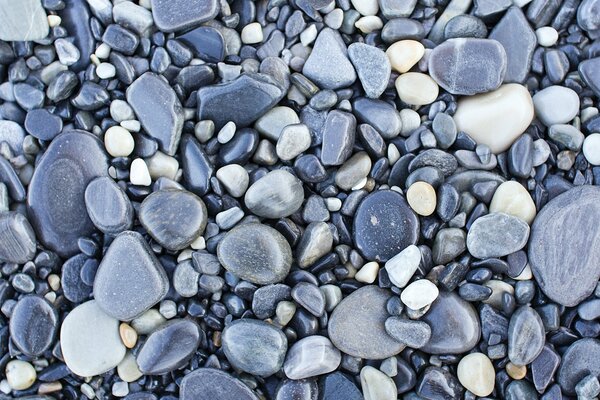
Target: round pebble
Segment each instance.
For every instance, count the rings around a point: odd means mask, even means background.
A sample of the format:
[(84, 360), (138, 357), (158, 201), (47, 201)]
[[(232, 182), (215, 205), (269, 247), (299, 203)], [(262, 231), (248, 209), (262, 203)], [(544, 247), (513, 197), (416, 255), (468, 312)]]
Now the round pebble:
[(435, 189), (430, 184), (426, 182), (419, 181), (412, 184), (408, 189), (406, 193), (406, 199), (411, 208), (419, 215), (424, 216), (428, 216), (433, 214), (436, 208), (437, 202)]
[(18, 360), (11, 360), (6, 365), (5, 374), (9, 387), (13, 390), (25, 390), (30, 388), (35, 383), (37, 376), (35, 369), (29, 362)]
[(464, 387), (475, 395), (481, 397), (489, 396), (493, 392), (495, 384), (495, 371), (491, 361), (485, 354), (479, 353), (471, 353), (461, 359), (457, 367), (457, 376), (460, 382)]

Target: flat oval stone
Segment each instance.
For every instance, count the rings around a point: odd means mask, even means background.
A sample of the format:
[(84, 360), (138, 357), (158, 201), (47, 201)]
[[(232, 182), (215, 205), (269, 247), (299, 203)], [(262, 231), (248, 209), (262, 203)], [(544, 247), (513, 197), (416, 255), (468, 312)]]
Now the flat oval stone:
[(286, 357), (284, 367), (284, 371), (287, 377), (291, 379), (304, 379), (320, 375), (331, 372), (338, 368), (342, 358), (340, 351), (336, 349), (328, 338), (323, 336), (314, 335), (303, 338), (294, 344), (290, 349)]
[(99, 177), (90, 182), (85, 190), (84, 197), (87, 211), (90, 218), (96, 227), (100, 230), (105, 233), (114, 235), (129, 229), (133, 226), (134, 212), (131, 202), (123, 190), (109, 177)]
[(530, 229), (528, 224), (520, 218), (510, 215), (502, 213), (491, 213), (478, 218), (474, 222), (468, 232), (467, 237), (467, 247), (470, 253), (474, 256), (480, 259), (498, 257), (502, 257), (522, 249), (527, 243), (529, 236)]
[(83, 377), (90, 377), (102, 374), (117, 366), (125, 356), (126, 348), (122, 342), (119, 333), (119, 321), (105, 313), (98, 305), (96, 301), (92, 300), (78, 306), (69, 313), (62, 323), (60, 337), (61, 348), (65, 363), (72, 372)]
[(208, 214), (204, 202), (193, 193), (182, 190), (170, 189), (154, 192), (145, 198), (140, 207), (138, 214), (141, 223), (151, 236), (162, 246), (170, 250), (181, 250), (188, 246), (203, 233), (207, 223)]
[(110, 245), (98, 267), (94, 282), (94, 295), (96, 302), (105, 312), (113, 317), (123, 321), (127, 321), (137, 317), (164, 298), (169, 290), (169, 280), (162, 266), (142, 236), (138, 232), (126, 231), (117, 236)]
[(263, 285), (280, 282), (286, 277), (290, 269), (292, 261), (292, 252), (289, 244), (283, 235), (269, 226), (257, 223), (241, 224), (229, 231), (221, 241), (216, 249), (219, 260), (225, 269), (242, 279), (258, 284)]
[(284, 170), (276, 170), (270, 172), (251, 185), (246, 192), (244, 199), (245, 204), (251, 212), (262, 217), (274, 219), (289, 216), (298, 210), (301, 206), (304, 199), (304, 191), (301, 182), (292, 174)]
[(478, 315), (472, 305), (461, 298), (453, 292), (440, 291), (438, 297), (432, 304), (429, 311), (420, 319), (431, 326), (431, 338), (427, 344), (421, 348), (422, 351), (432, 354), (460, 354), (468, 351), (477, 345), (481, 334), (481, 329)]
[[(524, 86), (517, 84), (506, 84), (491, 92), (470, 97), (465, 97), (460, 100), (454, 117), (458, 130), (465, 132), (479, 144), (485, 144), (496, 154), (506, 151), (517, 138), (528, 128), (534, 117), (534, 109), (532, 100), (528, 91)], [(494, 129), (490, 130), (491, 125)]]
[(28, 356), (34, 357), (40, 355), (50, 348), (54, 341), (58, 328), (59, 320), (57, 311), (47, 300), (39, 296), (33, 295), (29, 295), (19, 299), (12, 312), (9, 326), (11, 339), (22, 353)]
[(575, 306), (593, 293), (600, 275), (600, 265), (597, 261), (600, 257), (600, 228), (597, 223), (600, 213), (600, 188), (593, 186), (580, 186), (569, 190), (551, 200), (538, 214), (532, 226), (531, 238), (529, 244), (528, 258), (535, 278), (543, 292), (552, 300), (568, 307)]
[(419, 223), (418, 219), (404, 198), (399, 193), (389, 190), (380, 190), (372, 193), (363, 200), (358, 207), (353, 221), (353, 239), (357, 248), (366, 259), (385, 262), (412, 244), (416, 244), (419, 234)]
[(203, 0), (152, 0), (152, 14), (155, 24), (161, 31), (168, 32), (173, 32), (192, 28), (199, 25), (203, 22), (213, 19), (217, 15), (219, 10), (218, 1), (214, 0), (207, 1)]
[(199, 368), (192, 372), (185, 375), (180, 384), (180, 400), (228, 400), (232, 399), (241, 400), (258, 400), (258, 397), (243, 383), (226, 372), (210, 368)]
[(511, 317), (509, 325), (508, 336), (508, 356), (511, 362), (518, 366), (524, 366), (534, 361), (541, 352), (545, 343), (545, 329), (539, 314), (529, 306), (522, 306), (517, 309)]
[(274, 374), (282, 368), (287, 349), (287, 338), (280, 328), (259, 320), (241, 319), (232, 322), (224, 328), (222, 339), (222, 345), (225, 355), (234, 368), (255, 375), (266, 377)]
[(150, 334), (141, 349), (136, 359), (138, 367), (142, 373), (150, 375), (159, 375), (172, 371), (181, 367), (187, 363), (197, 349), (200, 343), (200, 329), (196, 323), (188, 319), (176, 319), (170, 321)]
[(493, 392), (495, 383), (495, 371), (493, 365), (490, 360), (485, 354), (479, 353), (471, 353), (461, 359), (457, 367), (457, 376), (461, 384), (470, 391), (477, 396), (484, 397), (488, 396)]
[(391, 69), (389, 60), (384, 52), (380, 48), (363, 43), (356, 42), (351, 44), (348, 48), (348, 55), (357, 72), (358, 76), (366, 95), (371, 98), (379, 98), (386, 88), (390, 77)]
[(30, 219), (40, 241), (47, 247), (63, 257), (68, 257), (78, 252), (77, 238), (89, 236), (95, 229), (86, 209), (84, 197), (85, 188), (94, 178), (108, 175), (108, 159), (101, 142), (94, 136), (86, 132), (74, 130), (60, 134), (53, 140), (36, 167), (28, 189), (27, 201)]
[(53, 139), (62, 131), (63, 125), (62, 119), (57, 115), (51, 113), (45, 109), (35, 109), (28, 112), (25, 121), (24, 126), (28, 133), (40, 140), (49, 141)]
[(29, 222), (24, 215), (14, 211), (9, 211), (5, 212), (0, 212), (0, 261), (21, 264), (31, 261), (35, 257), (36, 249), (36, 240), (34, 231)]
[(563, 355), (558, 372), (557, 381), (564, 393), (568, 395), (575, 395), (575, 387), (582, 379), (591, 374), (596, 376), (600, 374), (600, 341), (590, 338), (586, 338), (577, 341), (570, 345)]
[(487, 92), (497, 89), (503, 81), (507, 66), (507, 59), (505, 51), (501, 44), (495, 40), (472, 38), (460, 38), (447, 40), (433, 49), (429, 58), (429, 71), (433, 79), (442, 87), (452, 94), (461, 95), (470, 95)]
[(369, 285), (356, 290), (341, 301), (333, 311), (328, 326), (328, 333), (331, 340), (336, 347), (343, 352), (352, 356), (368, 359), (383, 359), (397, 354), (405, 348), (404, 344), (397, 341), (386, 332), (385, 322), (389, 315), (386, 308), (387, 302), (393, 296), (390, 292), (373, 285)]

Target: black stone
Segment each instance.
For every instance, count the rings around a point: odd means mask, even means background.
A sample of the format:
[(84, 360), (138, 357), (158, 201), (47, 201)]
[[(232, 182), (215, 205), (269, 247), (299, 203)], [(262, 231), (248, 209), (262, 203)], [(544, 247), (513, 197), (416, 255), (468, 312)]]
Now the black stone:
[(362, 394), (350, 377), (341, 372), (334, 372), (323, 376), (319, 380), (319, 400), (362, 400), (363, 398)]
[(188, 45), (194, 54), (201, 59), (207, 62), (215, 63), (223, 61), (225, 57), (225, 40), (220, 32), (214, 28), (206, 26), (202, 26), (192, 30), (176, 38), (187, 45)]
[(455, 377), (450, 372), (439, 367), (428, 367), (423, 373), (419, 380), (416, 390), (417, 394), (422, 397), (427, 399), (446, 400), (452, 400), (462, 398), (464, 389)]

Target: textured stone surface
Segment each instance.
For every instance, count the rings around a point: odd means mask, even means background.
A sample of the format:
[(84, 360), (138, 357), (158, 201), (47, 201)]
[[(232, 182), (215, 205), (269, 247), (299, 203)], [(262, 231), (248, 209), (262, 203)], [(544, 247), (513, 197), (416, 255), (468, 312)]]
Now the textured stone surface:
[(303, 74), (323, 89), (337, 89), (349, 86), (356, 80), (356, 73), (352, 64), (348, 58), (347, 49), (339, 33), (329, 28), (324, 28), (320, 33), (315, 42), (313, 49), (302, 70)]
[(166, 32), (173, 32), (192, 28), (199, 25), (204, 22), (214, 18), (218, 13), (219, 10), (218, 1), (214, 0), (196, 0), (192, 1), (186, 0), (151, 0), (153, 20), (159, 29)]
[(340, 364), (342, 357), (340, 352), (331, 342), (326, 336), (313, 335), (302, 339), (295, 343), (289, 350), (286, 357), (284, 365), (284, 372), (288, 378), (298, 380), (320, 375), (334, 371)]
[(377, 98), (383, 93), (387, 86), (391, 71), (391, 67), (388, 59), (383, 51), (376, 47), (361, 43), (354, 43), (348, 47), (348, 55), (355, 69), (366, 95), (371, 98)]
[(255, 214), (267, 218), (277, 218), (289, 216), (298, 210), (301, 206), (304, 199), (304, 194), (302, 184), (295, 176), (284, 170), (276, 170), (270, 172), (250, 186), (246, 192), (244, 199), (245, 206)]
[(123, 190), (110, 177), (99, 177), (90, 182), (86, 188), (84, 197), (87, 211), (90, 218), (96, 227), (103, 232), (109, 234), (116, 234), (129, 229), (133, 226), (134, 211), (130, 201)]
[(526, 222), (516, 217), (502, 213), (492, 213), (476, 219), (472, 225), (467, 235), (467, 247), (472, 255), (478, 258), (502, 257), (522, 249), (527, 243), (529, 236), (530, 229)]
[(536, 311), (528, 306), (522, 306), (515, 311), (510, 320), (508, 335), (508, 357), (513, 364), (520, 366), (526, 365), (534, 361), (541, 352), (545, 343), (545, 331), (540, 317)]
[(181, 382), (179, 395), (181, 400), (225, 400), (234, 398), (240, 400), (258, 400), (258, 397), (243, 383), (226, 372), (217, 369), (207, 368), (199, 368), (185, 376)]
[(22, 264), (33, 259), (36, 251), (36, 240), (34, 231), (26, 217), (19, 213), (10, 211), (0, 212), (0, 261)]
[(49, 302), (41, 297), (32, 295), (20, 298), (12, 312), (9, 326), (11, 339), (22, 353), (28, 356), (38, 356), (45, 352), (52, 344), (55, 338), (59, 325), (59, 321), (58, 314)]

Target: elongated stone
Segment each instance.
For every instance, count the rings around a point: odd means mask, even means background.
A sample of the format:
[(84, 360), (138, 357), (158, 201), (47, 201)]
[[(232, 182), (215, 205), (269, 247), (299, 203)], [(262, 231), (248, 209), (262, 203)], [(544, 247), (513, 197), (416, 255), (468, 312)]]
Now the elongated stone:
[(187, 1), (189, 0), (152, 0), (152, 13), (155, 24), (161, 31), (168, 32), (173, 32), (192, 28), (197, 26), (206, 21), (213, 19), (218, 13), (219, 9), (218, 2), (214, 0), (205, 1), (201, 0)]
[(515, 311), (512, 316), (509, 324), (508, 337), (508, 357), (513, 364), (520, 366), (524, 366), (534, 361), (541, 352), (545, 343), (545, 330), (541, 319), (537, 312), (528, 306), (522, 306)]
[(284, 371), (287, 377), (291, 379), (304, 379), (324, 374), (336, 370), (341, 361), (341, 354), (339, 350), (334, 347), (330, 340), (323, 336), (314, 335), (304, 338), (295, 343), (289, 350), (284, 363)]
[(31, 261), (34, 257), (36, 252), (36, 240), (34, 231), (25, 216), (17, 212), (9, 211), (4, 212), (0, 212), (0, 261), (21, 264)]
[(476, 219), (469, 230), (467, 237), (467, 247), (472, 255), (478, 258), (502, 257), (515, 252), (523, 248), (526, 244), (529, 237), (530, 230), (528, 224), (519, 218), (503, 213), (492, 213)]
[(569, 307), (576, 306), (593, 292), (600, 274), (600, 266), (596, 261), (600, 255), (600, 229), (595, 221), (600, 217), (600, 189), (594, 186), (581, 186), (569, 190), (550, 201), (540, 212), (533, 223), (528, 253), (528, 257), (534, 276), (543, 292), (552, 300)]
[(129, 229), (133, 226), (134, 212), (132, 204), (122, 189), (109, 177), (99, 177), (92, 181), (86, 188), (84, 195), (87, 212), (94, 225), (103, 232), (114, 235)]
[(289, 216), (298, 210), (301, 206), (304, 199), (304, 192), (300, 181), (290, 173), (284, 170), (276, 170), (270, 172), (250, 186), (246, 192), (244, 199), (244, 203), (249, 210), (255, 214), (267, 218), (279, 218)]
[(324, 165), (341, 165), (350, 157), (355, 139), (356, 129), (356, 117), (352, 114), (336, 110), (334, 110), (328, 113), (323, 127), (321, 160)]
[(58, 313), (47, 300), (41, 297), (33, 295), (29, 295), (19, 299), (12, 312), (9, 326), (11, 339), (22, 353), (28, 356), (38, 356), (45, 352), (52, 344), (54, 340), (58, 329), (59, 323)]
[[(36, 168), (29, 186), (27, 198), (30, 220), (41, 242), (64, 258), (70, 256), (78, 252), (77, 238), (89, 236), (94, 230), (94, 226), (87, 213), (84, 197), (85, 188), (94, 178), (108, 175), (108, 159), (99, 140), (87, 132), (74, 130), (60, 134), (51, 143)], [(83, 153), (86, 157), (82, 158)]]
[(199, 196), (205, 195), (210, 190), (210, 181), (215, 169), (212, 163), (198, 141), (192, 135), (184, 135), (181, 141), (181, 148), (180, 153), (184, 180), (188, 189)]
[(184, 376), (181, 382), (179, 395), (181, 400), (226, 400), (234, 398), (238, 400), (258, 400), (258, 397), (243, 383), (226, 372), (217, 369), (209, 368), (199, 368)]

